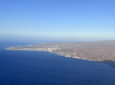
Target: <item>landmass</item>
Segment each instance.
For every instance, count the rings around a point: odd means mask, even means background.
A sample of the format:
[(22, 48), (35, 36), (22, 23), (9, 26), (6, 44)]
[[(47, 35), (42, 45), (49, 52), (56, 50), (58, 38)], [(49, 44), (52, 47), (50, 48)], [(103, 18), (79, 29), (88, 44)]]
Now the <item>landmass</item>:
[(111, 62), (115, 62), (115, 40), (110, 40), (106, 41), (89, 41), (85, 42), (87, 41), (81, 42), (74, 42), (58, 43), (54, 43), (44, 44), (40, 44), (25, 46), (21, 46), (23, 47), (19, 46), (15, 47), (15, 46), (7, 48), (7, 50), (24, 50), (29, 51), (27, 50), (31, 51), (29, 50), (34, 51), (45, 51), (53, 53), (67, 57), (75, 58), (79, 59), (83, 59), (93, 61), (100, 61), (109, 63)]

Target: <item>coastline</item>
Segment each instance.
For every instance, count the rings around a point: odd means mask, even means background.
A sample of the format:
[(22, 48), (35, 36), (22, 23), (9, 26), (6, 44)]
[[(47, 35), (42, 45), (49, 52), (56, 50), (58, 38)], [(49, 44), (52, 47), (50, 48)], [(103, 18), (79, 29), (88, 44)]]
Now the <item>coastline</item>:
[(11, 47), (5, 49), (8, 50), (16, 50), (31, 51), (43, 51), (52, 53), (63, 56), (69, 58), (79, 59), (91, 61), (101, 62), (112, 63), (110, 62), (114, 63), (115, 61), (115, 41), (99, 41), (93, 42), (95, 41), (92, 41), (88, 42), (80, 42), (64, 43), (60, 43), (44, 44), (31, 45), (25, 46), (21, 46), (13, 47), (15, 46)]

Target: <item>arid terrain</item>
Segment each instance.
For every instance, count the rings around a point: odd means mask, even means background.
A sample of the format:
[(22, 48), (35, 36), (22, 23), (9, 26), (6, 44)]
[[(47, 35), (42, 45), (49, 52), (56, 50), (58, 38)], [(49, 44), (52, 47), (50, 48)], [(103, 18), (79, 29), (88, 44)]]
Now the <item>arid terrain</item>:
[(10, 47), (6, 49), (9, 50), (25, 50), (29, 51), (27, 50), (36, 51), (46, 51), (51, 52), (56, 54), (65, 56), (66, 57), (70, 57), (80, 59), (82, 59), (94, 61), (108, 61), (115, 62), (115, 41), (113, 40), (114, 41), (110, 40), (112, 41), (96, 41), (80, 42), (75, 42), (59, 43), (43, 44), (32, 45), (26, 46), (20, 47), (22, 46), (14, 47)]

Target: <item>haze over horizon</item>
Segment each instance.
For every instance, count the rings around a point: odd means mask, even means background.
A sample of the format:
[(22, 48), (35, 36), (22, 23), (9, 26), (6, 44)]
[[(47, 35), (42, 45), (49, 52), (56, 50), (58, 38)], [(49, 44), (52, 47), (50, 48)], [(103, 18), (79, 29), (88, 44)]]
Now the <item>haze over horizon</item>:
[(115, 1), (113, 0), (1, 0), (0, 3), (0, 38), (5, 39), (34, 39), (53, 40), (111, 40), (115, 40), (115, 10)]

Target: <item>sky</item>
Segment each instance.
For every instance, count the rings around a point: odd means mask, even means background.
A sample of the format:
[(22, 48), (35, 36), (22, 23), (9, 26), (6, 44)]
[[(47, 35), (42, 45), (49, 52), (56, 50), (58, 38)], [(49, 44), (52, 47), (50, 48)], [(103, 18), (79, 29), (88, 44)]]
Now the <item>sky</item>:
[(111, 39), (115, 39), (115, 0), (0, 0), (0, 38), (12, 38), (38, 39), (50, 39), (54, 40), (58, 39), (63, 40), (98, 40), (103, 39), (101, 40)]

